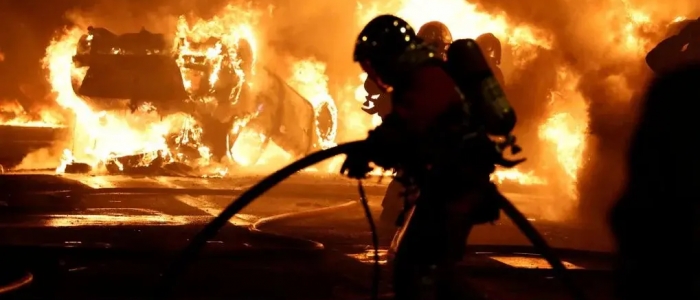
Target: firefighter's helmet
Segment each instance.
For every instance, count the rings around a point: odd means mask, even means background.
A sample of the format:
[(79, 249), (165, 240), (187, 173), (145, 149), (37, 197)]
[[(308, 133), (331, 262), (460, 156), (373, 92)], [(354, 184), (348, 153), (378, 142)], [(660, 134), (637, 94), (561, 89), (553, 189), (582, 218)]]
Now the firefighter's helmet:
[(422, 41), (418, 39), (412, 27), (404, 20), (396, 16), (390, 15), (380, 15), (369, 22), (360, 33), (357, 38), (354, 50), (353, 60), (359, 63), (370, 79), (374, 81), (382, 90), (386, 91), (390, 90), (396, 75), (397, 66), (400, 62), (402, 57), (408, 52), (421, 46)]
[(438, 21), (432, 21), (423, 25), (418, 31), (417, 36), (423, 40), (427, 44), (433, 47), (440, 53), (444, 54), (451, 43), (452, 43), (453, 39), (452, 35), (449, 29), (445, 24)]
[(490, 33), (485, 33), (476, 38), (476, 41), (479, 46), (484, 54), (486, 56), (493, 61), (496, 65), (500, 65), (501, 61), (502, 51), (502, 46), (500, 41), (494, 34)]
[(394, 58), (404, 53), (409, 47), (414, 46), (420, 43), (412, 27), (404, 20), (398, 17), (391, 15), (382, 15), (375, 18), (368, 23), (360, 33), (357, 39), (354, 51), (354, 62), (361, 62), (367, 60), (372, 61), (376, 61), (387, 58)]

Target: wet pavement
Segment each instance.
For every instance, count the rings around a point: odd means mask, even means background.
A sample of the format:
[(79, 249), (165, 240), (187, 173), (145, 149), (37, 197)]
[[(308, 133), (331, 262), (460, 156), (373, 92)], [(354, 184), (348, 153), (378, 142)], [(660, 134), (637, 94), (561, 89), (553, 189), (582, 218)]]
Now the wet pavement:
[[(327, 245), (334, 245), (341, 248), (368, 244), (371, 238), (368, 223), (361, 205), (357, 204), (343, 209), (301, 219), (281, 220), (265, 224), (261, 229), (269, 231), (295, 235), (319, 241)], [(590, 251), (613, 251), (611, 241), (607, 236), (607, 232), (602, 231), (598, 228), (587, 228), (571, 223), (551, 221), (541, 218), (535, 213), (527, 213), (527, 208), (533, 203), (519, 203), (513, 200), (523, 211), (533, 224), (553, 247), (575, 249)], [(530, 244), (505, 215), (501, 215), (500, 219), (493, 224), (477, 225), (470, 236), (469, 244), (484, 245), (510, 245), (529, 246)], [(368, 195), (372, 212), (376, 223), (380, 225), (379, 239), (382, 244), (388, 245), (393, 236), (394, 228), (391, 224), (383, 224), (378, 218), (381, 212), (381, 196)]]
[[(40, 245), (81, 247), (136, 248), (154, 251), (177, 251), (208, 221), (216, 215), (237, 196), (260, 180), (262, 176), (236, 176), (229, 178), (198, 178), (107, 176), (36, 174), (0, 175), (0, 185), (14, 187), (3, 191), (0, 205), (0, 235), (5, 243), (19, 245)], [(369, 253), (370, 233), (360, 204), (349, 203), (358, 199), (356, 182), (338, 176), (300, 173), (271, 190), (232, 219), (229, 224), (207, 245), (207, 251), (218, 252), (264, 249), (304, 248), (313, 249), (315, 242), (322, 243), (327, 253), (322, 264), (344, 272), (350, 281), (361, 286), (359, 290), (366, 292), (370, 270), (368, 266), (372, 257)], [(603, 251), (612, 249), (609, 242), (600, 232), (564, 223), (542, 221), (538, 204), (541, 196), (521, 194), (506, 194), (525, 212), (552, 245), (556, 247)], [(505, 217), (495, 224), (477, 227), (470, 240), (470, 244), (483, 245), (529, 245)], [(542, 268), (547, 266), (541, 258), (501, 255), (487, 260), (499, 265), (521, 268)], [(103, 195), (56, 194), (51, 192), (74, 190), (92, 191), (101, 189), (148, 189), (171, 190), (166, 194), (133, 195), (119, 193)], [(364, 185), (374, 214), (378, 216), (386, 184), (369, 181)], [(259, 232), (300, 239), (301, 243), (251, 235), (249, 229), (254, 225)], [(384, 251), (393, 233), (393, 226), (382, 226), (379, 234)], [(45, 191), (40, 195), (26, 196), (16, 192), (27, 189)], [(580, 267), (578, 262), (566, 261), (573, 270)], [(186, 189), (187, 193), (173, 194), (175, 189)], [(221, 195), (211, 195), (213, 190)]]
[[(199, 222), (216, 215), (237, 196), (260, 179), (256, 176), (220, 179), (158, 177), (97, 176), (75, 175), (17, 174), (13, 176), (9, 174), (0, 177), (0, 184), (14, 186), (14, 190), (31, 189), (35, 191), (60, 191), (90, 189), (126, 189), (130, 190), (167, 189), (186, 189), (195, 194), (200, 190), (221, 191), (222, 196), (174, 195), (86, 195), (79, 199), (56, 197), (49, 199), (43, 196), (0, 198), (6, 211), (21, 209), (24, 219), (23, 226), (84, 226), (146, 224), (151, 222), (155, 225), (176, 225), (185, 222)], [(307, 180), (293, 179), (275, 188), (263, 196), (231, 221), (239, 225), (248, 225), (260, 218), (281, 214), (340, 204), (354, 199), (354, 186), (341, 181), (333, 181), (328, 184), (321, 186)], [(0, 227), (18, 225), (4, 217), (0, 221)], [(53, 219), (53, 223), (31, 222), (35, 219)], [(75, 222), (68, 222), (72, 217)]]
[[(261, 176), (235, 176), (228, 178), (194, 178), (131, 176), (96, 176), (69, 174), (60, 175), (35, 173), (37, 174), (8, 174), (0, 176), (0, 184), (14, 188), (7, 191), (35, 190), (48, 191), (107, 189), (145, 190), (150, 189), (167, 190), (168, 194), (131, 195), (121, 194), (110, 195), (60, 196), (51, 195), (33, 196), (7, 196), (1, 199), (0, 231), (4, 228), (106, 227), (135, 226), (179, 226), (191, 224), (203, 224), (218, 214), (237, 196), (260, 180)], [(342, 245), (363, 247), (367, 245), (370, 237), (367, 223), (360, 205), (346, 205), (339, 209), (297, 216), (295, 214), (341, 205), (358, 199), (356, 182), (339, 176), (301, 173), (292, 177), (262, 196), (230, 221), (232, 225), (247, 227), (264, 218), (292, 214), (275, 220), (267, 220), (257, 229), (315, 240), (331, 246)], [(543, 196), (505, 193), (527, 215), (555, 247), (605, 251), (611, 250), (609, 240), (587, 229), (564, 223), (550, 222), (541, 219), (537, 206)], [(526, 241), (504, 216), (493, 225), (479, 226), (472, 235), (470, 243), (482, 244), (527, 245)], [(379, 215), (381, 208), (380, 204), (386, 187), (385, 183), (366, 181), (364, 185), (375, 217)], [(380, 238), (386, 244), (393, 232), (392, 226), (385, 226)], [(192, 194), (172, 194), (176, 189), (185, 189)], [(203, 191), (215, 191), (221, 195), (201, 195)]]
[[(34, 299), (45, 290), (59, 293), (69, 299), (96, 299), (108, 291), (133, 299), (143, 291), (152, 291), (163, 269), (197, 232), (237, 196), (259, 180), (260, 176), (241, 176), (223, 179), (29, 174), (0, 174), (0, 183), (5, 187), (0, 194), (0, 237), (4, 247), (0, 247), (0, 263), (7, 263), (6, 258), (21, 268), (29, 267), (40, 278), (46, 278), (44, 283), (36, 283), (36, 289), (29, 290), (28, 299)], [(338, 285), (320, 261), (324, 256), (317, 242), (250, 231), (249, 226), (264, 218), (327, 207), (348, 202), (352, 197), (353, 186), (344, 181), (332, 180), (322, 187), (307, 178), (292, 178), (289, 182), (272, 190), (239, 214), (212, 239), (208, 241), (203, 253), (183, 280), (196, 288), (183, 292), (185, 299), (202, 298), (203, 293), (234, 293), (226, 298), (265, 299), (327, 299), (332, 287)], [(134, 195), (118, 193), (120, 189), (155, 189), (171, 191), (165, 194)], [(99, 189), (114, 189), (115, 194), (89, 195)], [(54, 265), (61, 264), (61, 277), (55, 278)], [(228, 291), (231, 279), (240, 287)], [(288, 290), (294, 290), (298, 297), (288, 297)], [(187, 193), (173, 194), (176, 189), (186, 189)], [(221, 277), (211, 276), (223, 272), (228, 275)], [(269, 289), (270, 282), (274, 282), (276, 289)], [(207, 190), (208, 196), (196, 195)], [(57, 279), (64, 283), (57, 286)]]

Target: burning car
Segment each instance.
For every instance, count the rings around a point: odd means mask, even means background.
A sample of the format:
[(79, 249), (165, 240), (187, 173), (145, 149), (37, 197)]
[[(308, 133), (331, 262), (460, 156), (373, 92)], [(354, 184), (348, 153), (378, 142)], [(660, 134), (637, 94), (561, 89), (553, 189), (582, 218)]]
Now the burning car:
[[(76, 50), (76, 54), (73, 58), (74, 64), (77, 68), (87, 68), (85, 76), (82, 82), (75, 82), (74, 87), (76, 94), (90, 99), (92, 104), (98, 107), (111, 108), (119, 102), (126, 101), (133, 112), (143, 103), (150, 102), (159, 107), (170, 107), (179, 102), (184, 103), (189, 97), (180, 74), (179, 66), (166, 49), (166, 41), (163, 35), (150, 33), (144, 29), (137, 33), (131, 33), (120, 35), (115, 34), (103, 28), (88, 27), (88, 33), (81, 37)], [(114, 101), (116, 98), (123, 101)]]
[[(336, 126), (334, 108), (327, 105), (316, 108), (276, 74), (262, 66), (253, 78), (255, 60), (251, 46), (244, 38), (232, 45), (215, 36), (197, 40), (182, 36), (177, 37), (173, 43), (169, 43), (163, 34), (152, 33), (144, 29), (136, 33), (116, 34), (104, 28), (89, 27), (87, 33), (80, 38), (73, 59), (74, 68), (85, 69), (85, 75), (81, 82), (72, 82), (75, 93), (85, 99), (91, 106), (107, 110), (129, 108), (132, 113), (138, 111), (157, 112), (161, 117), (173, 114), (182, 113), (192, 116), (198, 125), (196, 133), (214, 158), (231, 157), (238, 163), (244, 163), (232, 156), (232, 149), (237, 146), (240, 137), (255, 132), (259, 138), (254, 153), (262, 153), (271, 140), (294, 156), (302, 156), (318, 148), (322, 148), (334, 134)], [(171, 147), (180, 147), (183, 134), (178, 133), (172, 137)], [(262, 87), (253, 92), (249, 82), (258, 80)], [(260, 156), (246, 159), (245, 164), (254, 164)]]

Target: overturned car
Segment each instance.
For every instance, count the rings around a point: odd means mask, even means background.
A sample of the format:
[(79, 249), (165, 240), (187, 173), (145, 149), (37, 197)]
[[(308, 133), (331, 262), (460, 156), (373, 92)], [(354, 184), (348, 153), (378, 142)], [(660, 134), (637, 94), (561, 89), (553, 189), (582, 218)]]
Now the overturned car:
[[(203, 41), (193, 41), (185, 37), (178, 37), (174, 43), (169, 43), (163, 35), (150, 32), (144, 29), (136, 33), (116, 34), (104, 28), (89, 27), (87, 33), (80, 38), (73, 60), (75, 68), (85, 68), (85, 75), (81, 82), (73, 82), (74, 91), (94, 107), (108, 109), (152, 110), (163, 116), (176, 113), (183, 113), (193, 116), (201, 130), (201, 140), (210, 150), (214, 158), (230, 157), (240, 137), (253, 130), (261, 137), (255, 153), (262, 153), (269, 142), (273, 141), (294, 157), (302, 156), (321, 147), (332, 135), (336, 127), (333, 108), (328, 106), (315, 107), (277, 75), (264, 67), (258, 67), (255, 78), (251, 77), (254, 60), (252, 48), (247, 41), (241, 40), (233, 47), (228, 46), (215, 36)], [(237, 163), (254, 164), (260, 156), (243, 161), (234, 159)], [(255, 80), (258, 87), (254, 93), (249, 83)]]

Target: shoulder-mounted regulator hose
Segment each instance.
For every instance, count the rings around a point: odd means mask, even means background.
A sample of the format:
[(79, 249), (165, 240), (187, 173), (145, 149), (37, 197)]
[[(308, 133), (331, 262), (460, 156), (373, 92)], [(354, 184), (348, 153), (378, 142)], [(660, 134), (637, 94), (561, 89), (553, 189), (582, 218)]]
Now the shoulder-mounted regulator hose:
[[(345, 154), (360, 150), (365, 146), (365, 141), (357, 141), (343, 144), (313, 153), (290, 164), (265, 178), (257, 184), (250, 188), (232, 202), (216, 217), (191, 239), (189, 243), (176, 259), (165, 271), (162, 275), (162, 280), (156, 297), (162, 299), (168, 299), (181, 274), (185, 272), (190, 263), (194, 260), (205, 245), (207, 241), (215, 237), (219, 230), (225, 226), (232, 217), (263, 194), (284, 180), (297, 172), (336, 155)], [(586, 300), (585, 295), (575, 284), (563, 263), (541, 235), (516, 207), (504, 197), (500, 197), (499, 204), (505, 213), (547, 261), (551, 265), (553, 270), (569, 291), (574, 300)], [(373, 240), (376, 234), (373, 221), (367, 207), (363, 207), (367, 210), (368, 221), (373, 232)], [(361, 197), (365, 199), (364, 192), (360, 189)], [(375, 252), (375, 261), (379, 253)], [(373, 288), (373, 293), (377, 292), (377, 288)], [(375, 273), (375, 280), (379, 275)]]

